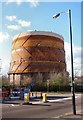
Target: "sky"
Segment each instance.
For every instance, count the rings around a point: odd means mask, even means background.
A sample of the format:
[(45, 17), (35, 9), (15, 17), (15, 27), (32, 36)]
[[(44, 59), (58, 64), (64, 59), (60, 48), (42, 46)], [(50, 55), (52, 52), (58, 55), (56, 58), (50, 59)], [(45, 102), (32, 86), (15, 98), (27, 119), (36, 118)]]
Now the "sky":
[[(48, 2), (39, 2), (39, 0), (26, 0), (26, 2), (23, 2), (23, 0), (4, 0), (4, 2), (0, 2), (0, 12), (1, 10), (0, 19), (0, 56), (2, 67), (2, 71), (0, 71), (4, 74), (8, 73), (8, 72), (11, 59), (12, 38), (17, 34), (31, 30), (45, 31), (49, 31), (57, 33), (63, 36), (64, 38), (64, 46), (66, 58), (67, 67), (67, 71), (71, 74), (71, 70), (70, 51), (70, 46), (69, 27), (69, 21), (68, 10), (71, 9), (72, 15), (72, 29), (73, 47), (74, 73), (76, 75), (80, 75), (81, 69), (81, 28), (81, 2), (50, 2), (52, 1)], [(54, 19), (51, 17), (55, 14), (56, 14), (61, 12), (65, 12), (66, 13), (62, 13), (60, 17), (56, 19)]]

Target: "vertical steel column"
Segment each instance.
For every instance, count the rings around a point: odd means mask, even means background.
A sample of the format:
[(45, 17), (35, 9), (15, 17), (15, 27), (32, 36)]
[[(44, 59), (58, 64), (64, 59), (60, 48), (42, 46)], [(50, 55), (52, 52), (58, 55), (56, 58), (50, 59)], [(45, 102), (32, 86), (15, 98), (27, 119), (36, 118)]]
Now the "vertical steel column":
[(71, 66), (72, 80), (72, 98), (73, 110), (73, 114), (76, 115), (76, 111), (75, 98), (75, 85), (74, 78), (74, 74), (73, 70), (74, 72), (73, 67), (73, 54), (72, 41), (72, 32), (71, 19), (71, 10), (69, 10), (69, 23), (70, 27), (69, 25), (70, 29), (70, 38), (71, 52)]

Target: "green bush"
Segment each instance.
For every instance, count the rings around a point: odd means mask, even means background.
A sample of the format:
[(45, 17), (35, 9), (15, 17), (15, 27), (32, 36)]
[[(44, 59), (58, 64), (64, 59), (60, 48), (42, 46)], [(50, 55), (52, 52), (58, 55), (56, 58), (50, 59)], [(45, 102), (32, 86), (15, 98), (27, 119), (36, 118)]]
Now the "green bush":
[[(51, 92), (59, 92), (57, 91), (70, 92), (71, 91), (71, 87), (68, 85), (61, 86), (59, 85), (49, 85), (49, 87), (48, 91)], [(39, 86), (40, 85), (35, 85), (32, 89), (32, 91), (47, 92), (47, 85), (43, 85)]]
[(75, 92), (83, 92), (83, 84), (79, 85), (75, 85)]

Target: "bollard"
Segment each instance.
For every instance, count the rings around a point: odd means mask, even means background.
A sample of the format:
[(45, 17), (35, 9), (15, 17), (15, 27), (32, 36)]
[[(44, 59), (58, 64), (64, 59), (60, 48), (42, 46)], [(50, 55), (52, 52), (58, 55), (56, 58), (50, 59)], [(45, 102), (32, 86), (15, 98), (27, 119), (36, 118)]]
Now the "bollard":
[(40, 93), (41, 95), (41, 100), (42, 98), (42, 92)]
[(33, 93), (32, 91), (32, 95), (33, 97)]
[(29, 103), (30, 98), (30, 94), (29, 93), (25, 93), (24, 96), (24, 101), (27, 103)]
[(27, 105), (27, 104), (31, 105), (33, 104), (29, 102), (30, 100), (30, 93), (25, 93), (24, 96), (24, 101), (23, 105)]
[(42, 96), (43, 98), (43, 102), (46, 102), (47, 100), (46, 92), (45, 94), (44, 92)]
[(29, 100), (30, 102), (30, 97), (31, 95), (29, 91), (29, 93)]
[(36, 91), (35, 96), (37, 99), (37, 93)]

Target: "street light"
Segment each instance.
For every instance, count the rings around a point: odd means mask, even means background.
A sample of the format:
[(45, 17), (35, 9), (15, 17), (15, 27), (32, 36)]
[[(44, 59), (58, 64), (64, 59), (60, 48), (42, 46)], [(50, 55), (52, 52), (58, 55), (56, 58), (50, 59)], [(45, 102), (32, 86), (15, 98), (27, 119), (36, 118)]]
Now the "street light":
[(47, 92), (49, 92), (49, 78), (47, 81)]
[(75, 98), (75, 85), (74, 78), (73, 65), (73, 54), (72, 41), (72, 31), (71, 18), (71, 11), (70, 8), (68, 12), (62, 12), (52, 16), (54, 17), (52, 18), (57, 18), (63, 13), (68, 13), (69, 17), (69, 22), (70, 34), (70, 38), (71, 52), (71, 66), (72, 80), (72, 84), (71, 82), (72, 86), (72, 98), (73, 110), (73, 114), (76, 115), (76, 111)]

